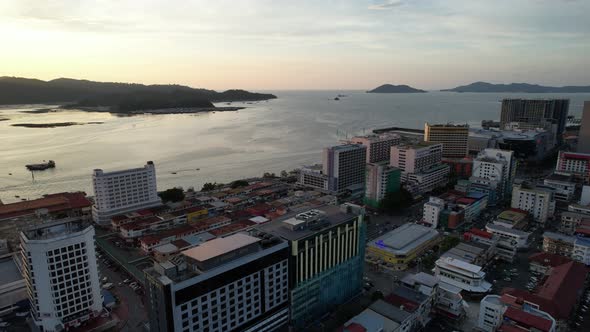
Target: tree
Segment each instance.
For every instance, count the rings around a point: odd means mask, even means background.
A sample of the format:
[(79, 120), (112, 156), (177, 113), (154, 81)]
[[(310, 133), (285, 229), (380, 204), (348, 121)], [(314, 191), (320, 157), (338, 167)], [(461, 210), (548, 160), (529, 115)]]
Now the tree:
[(285, 178), (289, 176), (289, 174), (286, 170), (282, 170), (280, 173), (280, 176), (283, 178)]
[(276, 177), (275, 173), (265, 172), (263, 174), (263, 178), (276, 178)]
[(440, 248), (441, 252), (445, 252), (456, 246), (460, 243), (460, 239), (456, 237), (448, 236), (441, 241)]
[(233, 181), (230, 185), (231, 188), (233, 189), (241, 187), (244, 187), (249, 185), (248, 181), (244, 180), (235, 180), (237, 181)]
[(207, 182), (206, 184), (205, 182), (201, 190), (202, 191), (211, 191), (217, 188), (217, 183), (211, 183)]
[(162, 192), (159, 192), (158, 195), (162, 200), (164, 202), (178, 202), (183, 200), (185, 196), (184, 191), (180, 188), (172, 188), (166, 190)]
[(386, 193), (384, 197), (380, 203), (380, 210), (391, 213), (392, 212), (397, 212), (409, 206), (413, 201), (412, 194), (402, 187), (399, 191)]

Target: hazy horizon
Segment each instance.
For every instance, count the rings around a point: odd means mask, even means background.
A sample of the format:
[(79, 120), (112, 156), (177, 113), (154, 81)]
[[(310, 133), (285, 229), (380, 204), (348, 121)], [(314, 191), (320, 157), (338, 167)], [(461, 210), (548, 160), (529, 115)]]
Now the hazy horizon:
[(100, 81), (153, 84), (181, 84), (193, 87), (221, 90), (236, 88), (251, 90), (367, 90), (383, 84), (405, 84), (425, 90), (440, 90), (479, 81), (494, 83), (526, 83), (555, 86), (590, 84), (590, 72), (582, 69), (590, 67), (590, 27), (586, 16), (590, 9), (590, 2), (570, 0), (530, 0), (482, 2), (463, 0), (452, 0), (441, 3), (432, 0), (332, 1), (188, 1), (172, 3), (156, 0), (139, 2), (106, 0), (96, 3), (67, 0), (42, 2), (9, 0), (0, 3), (0, 22), (5, 48), (0, 54), (0, 75), (49, 80), (62, 77)]

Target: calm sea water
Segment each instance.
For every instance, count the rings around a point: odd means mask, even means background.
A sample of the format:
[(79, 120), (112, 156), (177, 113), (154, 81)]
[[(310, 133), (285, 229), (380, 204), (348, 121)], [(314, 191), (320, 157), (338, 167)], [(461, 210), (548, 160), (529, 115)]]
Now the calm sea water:
[[(570, 114), (580, 115), (584, 100), (590, 100), (590, 94), (535, 95), (531, 94), (486, 94), (433, 92), (424, 94), (368, 94), (358, 91), (276, 91), (278, 99), (265, 102), (232, 105), (248, 107), (239, 111), (176, 115), (146, 115), (120, 117), (105, 113), (70, 111), (41, 114), (22, 113), (45, 106), (38, 105), (0, 108), (0, 116), (10, 120), (0, 122), (0, 199), (4, 202), (16, 201), (15, 195), (29, 199), (48, 193), (79, 190), (92, 194), (91, 175), (93, 169), (102, 167), (105, 171), (142, 166), (147, 160), (154, 160), (157, 170), (158, 186), (161, 190), (176, 186), (201, 188), (204, 182), (226, 182), (243, 177), (260, 176), (264, 171), (278, 172), (321, 161), (321, 148), (335, 144), (346, 135), (368, 133), (370, 129), (394, 126), (422, 128), (424, 122), (466, 122), (477, 127), (482, 119), (499, 119), (500, 99), (509, 97), (542, 98), (561, 97), (570, 98)], [(100, 124), (54, 128), (27, 128), (10, 126), (17, 123), (48, 123), (52, 122), (105, 122)], [(56, 160), (57, 168), (35, 173), (34, 181), (24, 165), (50, 159)], [(332, 100), (337, 94), (347, 94), (339, 101)]]

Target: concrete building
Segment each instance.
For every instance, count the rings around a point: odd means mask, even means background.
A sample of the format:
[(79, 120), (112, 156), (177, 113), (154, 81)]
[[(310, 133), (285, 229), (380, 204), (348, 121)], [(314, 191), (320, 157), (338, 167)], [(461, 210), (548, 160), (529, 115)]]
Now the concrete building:
[(153, 268), (145, 270), (150, 331), (273, 331), (287, 325), (289, 317), (289, 249), (287, 243), (276, 237), (262, 237), (255, 234), (240, 233), (212, 240), (182, 252), (181, 259), (154, 264)]
[(79, 326), (83, 322), (98, 316), (102, 309), (102, 302), (96, 258), (94, 239), (94, 228), (77, 219), (67, 219), (35, 226), (21, 233), (21, 249), (24, 271), (24, 275), (31, 305), (31, 313), (34, 323), (44, 331), (60, 331)]
[(448, 257), (461, 260), (467, 263), (480, 266), (486, 266), (493, 259), (496, 254), (496, 250), (495, 246), (485, 244), (481, 243), (471, 242), (461, 242), (456, 246), (443, 253), (440, 257), (443, 258)]
[(401, 170), (402, 183), (406, 184), (407, 187), (414, 188), (415, 193), (419, 194), (430, 191), (438, 187), (446, 185), (450, 171), (449, 166), (442, 164), (442, 154), (443, 148), (441, 143), (423, 142), (411, 145), (405, 145), (393, 146), (391, 149), (391, 160), (390, 165)]
[(557, 202), (569, 202), (573, 201), (575, 197), (576, 185), (571, 175), (567, 175), (557, 174), (553, 173), (549, 177), (545, 178), (543, 184), (547, 187), (554, 189), (554, 197)]
[(350, 193), (353, 196), (358, 197), (362, 196), (365, 186), (365, 169), (367, 148), (363, 145), (351, 144), (342, 145), (325, 148), (323, 152), (323, 174), (327, 175), (328, 179), (328, 189), (331, 193), (339, 195)]
[(573, 251), (576, 238), (575, 237), (553, 232), (547, 231), (543, 233), (543, 245), (542, 247), (544, 252), (560, 255), (567, 257), (571, 257)]
[(557, 325), (555, 319), (549, 314), (530, 305), (513, 303), (506, 301), (503, 296), (497, 295), (488, 295), (481, 299), (477, 326), (478, 331), (493, 332), (497, 331), (548, 332), (557, 332)]
[(430, 196), (429, 201), (423, 205), (423, 217), (421, 223), (425, 224), (425, 225), (435, 229), (438, 227), (439, 218), (440, 214), (445, 208), (446, 204), (444, 200), (438, 197)]
[(470, 180), (471, 182), (470, 191), (473, 191), (488, 194), (488, 205), (493, 206), (498, 202), (508, 199), (512, 191), (512, 186), (516, 173), (516, 159), (513, 151), (494, 149), (483, 149), (474, 161), (473, 174)]
[(569, 174), (584, 181), (586, 184), (590, 183), (590, 153), (576, 153), (572, 152), (560, 151), (558, 157), (557, 163), (556, 164), (555, 173), (568, 175)]
[(441, 283), (445, 283), (459, 288), (470, 294), (481, 294), (489, 292), (493, 286), (485, 280), (485, 273), (483, 271), (481, 266), (474, 265), (452, 257), (441, 257), (436, 261), (434, 270)]
[(449, 165), (450, 169), (450, 175), (459, 179), (468, 179), (472, 176), (473, 164), (473, 158), (469, 157), (462, 158), (443, 158), (442, 163)]
[(261, 225), (257, 228), (260, 232), (280, 237), (289, 243), (289, 264), (291, 323), (294, 327), (301, 328), (330, 311), (334, 306), (348, 301), (361, 292), (364, 260), (365, 236), (364, 209), (359, 206), (346, 203), (340, 206), (328, 206), (315, 210), (311, 210), (295, 215), (288, 215), (281, 219)]
[(28, 228), (45, 222), (68, 217), (72, 217), (81, 218), (88, 221), (91, 217), (91, 208), (92, 204), (86, 197), (84, 192), (66, 192), (46, 195), (43, 198), (0, 205), (0, 239), (7, 239), (9, 250), (14, 251), (19, 250), (20, 238), (20, 232)]
[(320, 164), (314, 164), (316, 165), (303, 166), (300, 171), (299, 176), (298, 183), (303, 186), (308, 187), (312, 187), (328, 193), (328, 176), (323, 173), (323, 166)]
[(510, 209), (502, 212), (497, 216), (496, 220), (493, 221), (493, 224), (501, 226), (512, 229), (512, 228), (521, 230), (527, 226), (528, 212), (523, 210), (515, 209)]
[(577, 229), (581, 225), (590, 225), (590, 215), (576, 212), (565, 211), (561, 213), (561, 222), (559, 231), (567, 235), (574, 235)]
[(368, 308), (363, 311), (346, 322), (343, 326), (336, 330), (336, 332), (353, 332), (357, 331), (370, 332), (396, 332), (400, 331), (400, 325), (399, 323)]
[(517, 250), (527, 248), (530, 242), (529, 239), (531, 233), (520, 230), (491, 223), (486, 224), (486, 231), (493, 234), (496, 239), (497, 237), (496, 252), (498, 257), (506, 261), (511, 262), (514, 260)]
[(367, 261), (371, 263), (382, 264), (388, 268), (395, 270), (404, 270), (408, 268), (408, 264), (440, 241), (440, 237), (437, 231), (431, 228), (423, 226), (417, 224), (407, 223), (367, 243)]
[(590, 205), (590, 185), (584, 185), (582, 189), (582, 192), (580, 198), (579, 204), (585, 206), (586, 206)]
[(582, 116), (581, 126), (579, 131), (578, 138), (577, 152), (582, 153), (590, 154), (590, 101), (585, 101)]
[(434, 228), (439, 226), (444, 229), (455, 229), (465, 223), (471, 222), (480, 215), (483, 210), (487, 207), (487, 195), (479, 193), (465, 193), (453, 190), (451, 190), (437, 197), (431, 197), (429, 201), (423, 205), (423, 217), (421, 223)]
[(469, 151), (470, 154), (476, 155), (481, 151), (487, 148), (491, 148), (514, 151), (514, 155), (518, 160), (538, 162), (542, 160), (552, 152), (556, 144), (554, 133), (540, 128), (529, 130), (518, 129), (506, 130), (470, 129), (468, 141)]
[(349, 143), (365, 145), (366, 149), (366, 163), (376, 163), (385, 161), (389, 162), (390, 158), (391, 147), (400, 144), (401, 136), (398, 134), (387, 132), (384, 133), (353, 137)]
[(110, 172), (105, 172), (100, 169), (95, 169), (93, 173), (93, 185), (95, 197), (92, 212), (93, 219), (97, 224), (104, 225), (110, 224), (112, 216), (119, 215), (133, 211), (156, 206), (161, 205), (161, 201), (158, 196), (157, 189), (155, 165), (152, 161), (148, 161), (144, 167)]
[(23, 274), (22, 261), (21, 256), (17, 253), (0, 255), (0, 317), (10, 314), (18, 309), (17, 305), (20, 302), (28, 299), (27, 289)]
[(546, 223), (548, 219), (553, 218), (556, 204), (553, 189), (549, 187), (538, 185), (536, 186), (525, 183), (515, 184), (512, 193), (511, 207), (517, 209), (529, 212), (534, 221), (542, 225)]
[(463, 158), (467, 156), (468, 152), (468, 142), (469, 126), (466, 124), (458, 125), (447, 123), (449, 124), (433, 124), (425, 123), (424, 128), (424, 141), (430, 142), (441, 143), (443, 144), (442, 158)]
[(590, 238), (580, 237), (576, 237), (574, 242), (574, 246), (571, 257), (572, 259), (581, 263), (587, 266), (590, 266)]
[(387, 193), (393, 193), (400, 190), (401, 182), (401, 171), (396, 168), (388, 166), (387, 162), (380, 162), (378, 163), (368, 163), (366, 166), (366, 184), (364, 200), (365, 204), (374, 208), (379, 208), (380, 203)]
[(560, 143), (564, 132), (569, 108), (569, 100), (565, 99), (503, 99), (502, 104), (500, 124), (502, 129), (511, 129), (516, 125), (518, 128), (529, 129), (541, 128), (554, 130), (556, 139)]

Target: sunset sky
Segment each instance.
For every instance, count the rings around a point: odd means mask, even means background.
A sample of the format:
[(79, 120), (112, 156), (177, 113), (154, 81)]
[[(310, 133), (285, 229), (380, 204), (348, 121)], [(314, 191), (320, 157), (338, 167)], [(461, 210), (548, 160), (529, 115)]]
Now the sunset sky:
[(50, 79), (61, 77), (84, 78), (93, 80), (150, 83), (176, 83), (222, 90), (232, 88), (259, 89), (368, 89), (384, 83), (406, 84), (425, 89), (447, 88), (480, 80), (497, 83), (526, 82), (550, 85), (590, 85), (590, 0), (393, 0), (373, 1), (351, 0), (332, 1), (278, 0), (217, 0), (213, 1), (107, 0), (84, 1), (76, 0), (1, 0), (0, 5), (0, 34), (3, 46), (0, 50), (0, 76), (17, 76)]

